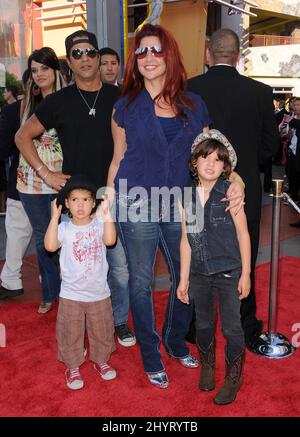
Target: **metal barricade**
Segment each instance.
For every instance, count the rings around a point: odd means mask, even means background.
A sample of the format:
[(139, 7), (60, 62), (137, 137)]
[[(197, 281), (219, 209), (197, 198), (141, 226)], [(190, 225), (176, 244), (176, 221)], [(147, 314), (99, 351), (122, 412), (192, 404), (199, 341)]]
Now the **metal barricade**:
[(283, 190), (283, 180), (279, 179), (276, 179), (272, 181), (273, 208), (272, 213), (272, 229), (271, 252), (270, 282), (269, 293), (269, 305), (268, 328), (267, 332), (263, 332), (252, 345), (251, 350), (257, 354), (269, 358), (282, 358), (287, 357), (293, 354), (295, 349), (291, 344), (288, 338), (280, 333), (276, 332), (277, 312), (278, 282), (278, 269), (279, 261), (280, 239), (280, 227), (281, 201), (284, 197), (300, 214), (300, 210), (287, 194), (282, 192)]

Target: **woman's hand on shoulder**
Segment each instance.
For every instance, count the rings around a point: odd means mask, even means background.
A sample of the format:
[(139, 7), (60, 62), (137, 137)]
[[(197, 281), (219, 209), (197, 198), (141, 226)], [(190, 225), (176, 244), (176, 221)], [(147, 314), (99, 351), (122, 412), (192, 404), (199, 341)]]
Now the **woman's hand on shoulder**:
[(221, 200), (224, 201), (228, 201), (229, 203), (228, 208), (227, 206), (226, 211), (232, 209), (234, 214), (236, 215), (242, 208), (245, 204), (244, 200), (245, 198), (245, 192), (244, 188), (241, 184), (241, 183), (236, 181), (232, 181), (227, 191), (226, 195), (227, 196)]

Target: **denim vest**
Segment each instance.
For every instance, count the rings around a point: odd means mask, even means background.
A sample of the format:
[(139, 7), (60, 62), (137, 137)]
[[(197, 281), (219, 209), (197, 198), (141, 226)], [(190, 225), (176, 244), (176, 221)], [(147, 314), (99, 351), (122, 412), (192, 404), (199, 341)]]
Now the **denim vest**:
[[(190, 226), (193, 222), (193, 218), (189, 213), (195, 212), (197, 191), (195, 185), (193, 188), (192, 198), (190, 207), (185, 208), (186, 213), (187, 237), (192, 250), (191, 261), (191, 272), (209, 275), (216, 273), (228, 271), (241, 267), (241, 259), (238, 240), (237, 241), (236, 229), (229, 211), (225, 212), (228, 202), (220, 202), (225, 195), (230, 183), (219, 178), (212, 190), (204, 208), (204, 221), (203, 226)], [(200, 202), (197, 202), (197, 206), (201, 206)], [(201, 213), (198, 208), (197, 214)]]

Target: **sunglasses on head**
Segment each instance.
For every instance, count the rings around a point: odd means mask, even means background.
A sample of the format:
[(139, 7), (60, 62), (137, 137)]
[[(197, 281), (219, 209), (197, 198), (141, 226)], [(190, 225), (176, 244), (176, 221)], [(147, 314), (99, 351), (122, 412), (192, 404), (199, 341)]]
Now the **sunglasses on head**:
[(98, 53), (98, 51), (94, 48), (85, 48), (83, 49), (81, 48), (77, 48), (71, 51), (71, 55), (74, 59), (78, 60), (79, 59), (85, 54), (90, 58), (95, 58)]
[(140, 47), (135, 50), (135, 55), (136, 55), (138, 59), (142, 59), (146, 57), (149, 50), (153, 56), (157, 57), (161, 57), (163, 56), (163, 52), (162, 47), (157, 45), (153, 45), (153, 46)]

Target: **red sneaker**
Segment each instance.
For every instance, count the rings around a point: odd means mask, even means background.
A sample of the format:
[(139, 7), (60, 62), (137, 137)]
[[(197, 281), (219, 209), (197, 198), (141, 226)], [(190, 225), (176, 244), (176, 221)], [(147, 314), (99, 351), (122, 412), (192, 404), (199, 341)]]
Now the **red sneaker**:
[(66, 382), (67, 386), (71, 389), (73, 390), (77, 390), (83, 388), (84, 384), (79, 371), (79, 368), (75, 368), (71, 369), (67, 368), (65, 372)]
[(99, 363), (101, 364), (95, 363), (94, 366), (95, 370), (99, 373), (102, 379), (107, 380), (111, 380), (115, 378), (116, 378), (117, 374), (116, 372), (109, 364), (105, 363)]

